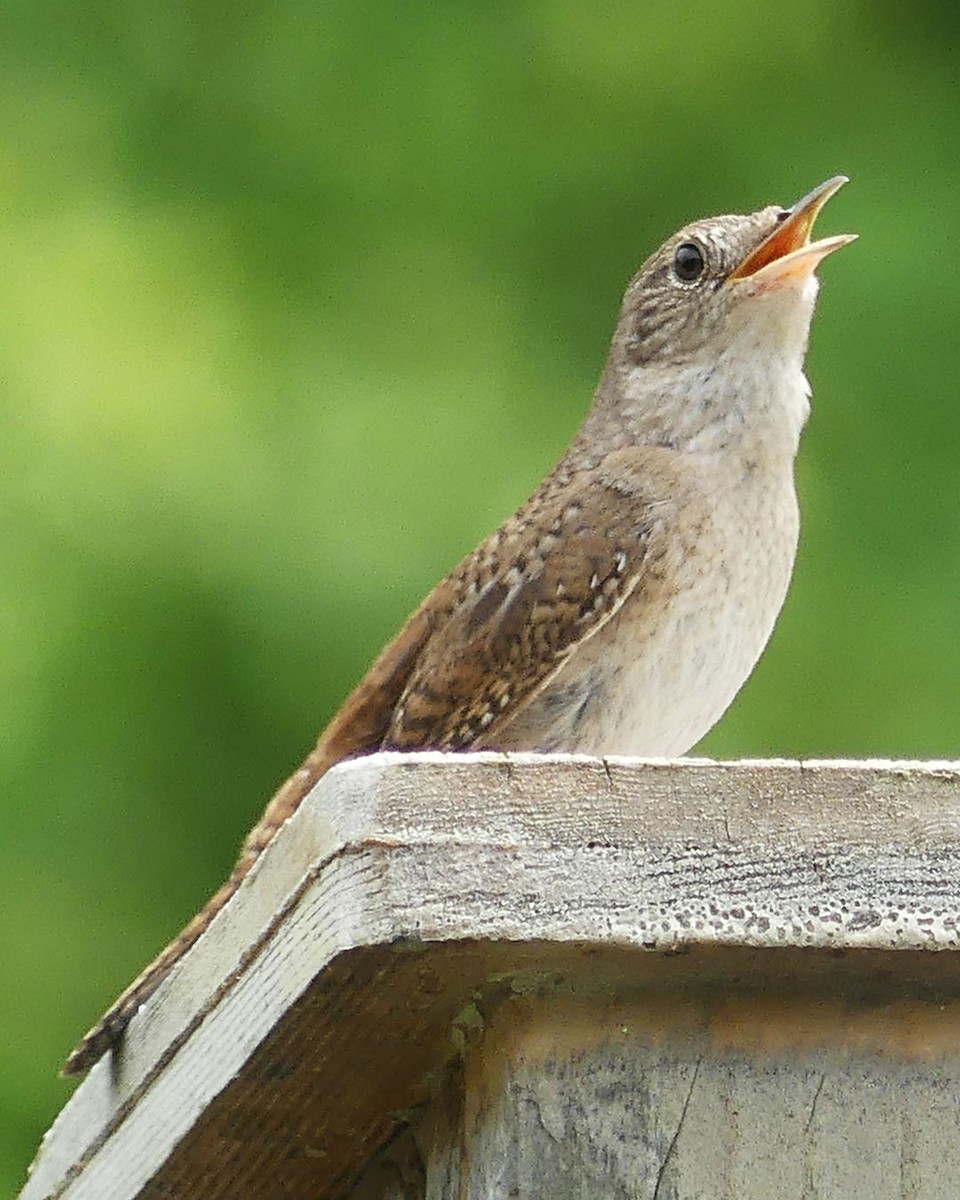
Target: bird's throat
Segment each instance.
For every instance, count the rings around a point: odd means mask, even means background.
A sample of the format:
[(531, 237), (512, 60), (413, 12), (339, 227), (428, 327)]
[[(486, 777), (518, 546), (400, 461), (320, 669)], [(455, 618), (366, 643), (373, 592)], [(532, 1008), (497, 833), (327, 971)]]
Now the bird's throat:
[(628, 445), (658, 445), (693, 454), (741, 454), (746, 458), (792, 463), (810, 409), (809, 390), (800, 355), (790, 360), (766, 357), (761, 353), (730, 353), (712, 362), (694, 362), (666, 367), (637, 367), (619, 377), (614, 395), (609, 385), (600, 388), (575, 444), (589, 447), (597, 461), (610, 452)]

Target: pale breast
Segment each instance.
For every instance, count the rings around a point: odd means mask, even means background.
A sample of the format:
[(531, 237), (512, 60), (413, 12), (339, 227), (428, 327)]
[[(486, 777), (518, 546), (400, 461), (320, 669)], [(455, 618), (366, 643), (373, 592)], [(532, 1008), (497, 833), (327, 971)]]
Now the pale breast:
[(790, 470), (771, 478), (747, 470), (734, 486), (715, 487), (705, 478), (705, 504), (686, 507), (680, 517), (685, 524), (668, 532), (677, 551), (670, 574), (670, 586), (649, 595), (641, 587), (615, 618), (583, 645), (549, 685), (497, 738), (496, 746), (604, 754), (674, 756), (686, 753), (719, 719), (753, 669), (768, 640), (787, 591), (796, 551), (799, 518)]

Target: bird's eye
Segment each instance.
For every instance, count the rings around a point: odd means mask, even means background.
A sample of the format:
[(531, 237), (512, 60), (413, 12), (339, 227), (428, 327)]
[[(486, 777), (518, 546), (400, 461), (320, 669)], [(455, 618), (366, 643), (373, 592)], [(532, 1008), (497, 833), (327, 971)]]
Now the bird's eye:
[(703, 253), (700, 247), (692, 242), (687, 242), (680, 245), (675, 252), (673, 262), (673, 271), (679, 281), (689, 283), (696, 281), (703, 273), (706, 266)]

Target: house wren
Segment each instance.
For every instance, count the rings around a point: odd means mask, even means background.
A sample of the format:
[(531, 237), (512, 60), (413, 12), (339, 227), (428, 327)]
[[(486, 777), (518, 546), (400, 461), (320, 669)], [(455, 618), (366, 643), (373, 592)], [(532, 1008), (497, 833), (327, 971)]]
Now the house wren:
[(491, 749), (666, 756), (682, 755), (716, 723), (752, 670), (772, 631), (788, 587), (799, 533), (792, 467), (810, 404), (803, 363), (818, 285), (814, 271), (823, 258), (853, 239), (848, 234), (810, 242), (815, 215), (846, 180), (835, 176), (791, 207), (697, 221), (681, 229), (649, 258), (630, 282), (592, 407), (569, 449), (527, 502), (429, 594), (336, 715), (301, 768), (280, 788), (249, 837), (231, 878), (72, 1052), (63, 1072), (82, 1072), (119, 1039), (131, 1016), (232, 895), (274, 833), (328, 768), (340, 760), (382, 749)]

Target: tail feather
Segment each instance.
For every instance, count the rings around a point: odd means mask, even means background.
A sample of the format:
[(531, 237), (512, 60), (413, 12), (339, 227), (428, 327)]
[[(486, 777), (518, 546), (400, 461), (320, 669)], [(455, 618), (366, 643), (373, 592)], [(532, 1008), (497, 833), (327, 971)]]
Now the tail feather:
[(60, 1072), (64, 1077), (87, 1071), (105, 1052), (118, 1044), (132, 1016), (155, 990), (233, 896), (265, 848), (320, 778), (337, 762), (377, 750), (384, 741), (397, 704), (416, 661), (435, 626), (429, 608), (446, 584), (446, 580), (409, 620), (386, 648), (322, 734), (315, 749), (277, 791), (247, 839), (230, 877), (183, 930), (134, 981), (72, 1051)]
[(189, 950), (236, 892), (256, 861), (282, 825), (293, 813), (306, 795), (339, 757), (324, 750), (323, 741), (300, 768), (281, 785), (248, 837), (230, 876), (206, 904), (118, 998), (107, 1012), (88, 1032), (69, 1055), (61, 1071), (63, 1076), (83, 1073), (120, 1040), (132, 1016), (157, 988), (177, 961)]

